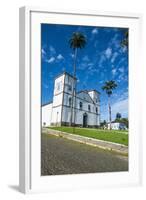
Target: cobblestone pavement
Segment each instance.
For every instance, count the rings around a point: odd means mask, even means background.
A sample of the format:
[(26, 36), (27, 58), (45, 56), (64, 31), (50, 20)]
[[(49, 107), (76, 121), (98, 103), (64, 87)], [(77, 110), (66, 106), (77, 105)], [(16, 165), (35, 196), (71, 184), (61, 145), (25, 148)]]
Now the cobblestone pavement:
[(116, 153), (111, 152), (94, 147), (84, 144), (59, 137), (51, 135), (46, 134), (42, 134), (41, 141), (41, 175), (49, 175), (70, 174), (89, 173), (102, 172), (106, 172), (127, 171), (128, 169), (128, 158), (125, 156), (120, 155)]

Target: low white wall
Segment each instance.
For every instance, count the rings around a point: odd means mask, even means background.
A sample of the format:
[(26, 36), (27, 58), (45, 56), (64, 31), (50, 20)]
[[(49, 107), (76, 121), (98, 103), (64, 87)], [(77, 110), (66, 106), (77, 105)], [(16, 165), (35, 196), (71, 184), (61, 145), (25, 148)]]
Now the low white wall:
[(61, 121), (61, 112), (62, 106), (56, 106), (58, 107), (53, 107), (52, 110), (52, 114), (51, 123), (55, 125), (57, 125), (58, 123), (58, 126)]
[(51, 121), (52, 109), (52, 103), (51, 103), (49, 104), (48, 104), (44, 106), (42, 106), (42, 126), (50, 126)]

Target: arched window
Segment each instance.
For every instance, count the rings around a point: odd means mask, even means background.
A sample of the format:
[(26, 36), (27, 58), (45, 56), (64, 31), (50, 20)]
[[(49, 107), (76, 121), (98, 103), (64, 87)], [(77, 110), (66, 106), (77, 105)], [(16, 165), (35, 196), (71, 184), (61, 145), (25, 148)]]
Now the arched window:
[(91, 107), (92, 106), (88, 105), (88, 109), (89, 113), (91, 111)]
[(83, 107), (83, 103), (81, 102), (80, 101), (79, 106), (79, 107), (81, 111)]
[(72, 89), (71, 85), (68, 85), (68, 90), (71, 91), (72, 91)]
[(96, 106), (96, 113), (98, 113), (98, 108)]
[(71, 107), (72, 102), (72, 98), (70, 96), (69, 98), (69, 106)]

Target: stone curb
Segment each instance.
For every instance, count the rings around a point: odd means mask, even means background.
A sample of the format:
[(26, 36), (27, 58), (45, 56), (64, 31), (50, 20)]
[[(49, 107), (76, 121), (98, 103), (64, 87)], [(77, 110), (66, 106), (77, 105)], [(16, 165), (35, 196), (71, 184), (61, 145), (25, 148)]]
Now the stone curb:
[(51, 134), (53, 135), (62, 137), (68, 139), (76, 141), (82, 143), (89, 145), (90, 145), (101, 148), (107, 150), (113, 151), (126, 155), (128, 155), (128, 147), (124, 145), (116, 143), (114, 143), (106, 141), (96, 139), (82, 136), (73, 134), (60, 131), (50, 129), (46, 128), (43, 128), (43, 131), (41, 132)]

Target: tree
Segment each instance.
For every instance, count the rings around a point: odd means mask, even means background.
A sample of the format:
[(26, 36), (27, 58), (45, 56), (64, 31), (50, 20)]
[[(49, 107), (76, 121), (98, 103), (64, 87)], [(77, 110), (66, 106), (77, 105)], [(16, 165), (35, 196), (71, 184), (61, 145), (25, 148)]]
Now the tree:
[(116, 116), (116, 120), (122, 119), (120, 118), (122, 117), (121, 113), (117, 113)]
[[(72, 35), (72, 36), (69, 41), (70, 47), (72, 50), (73, 48), (74, 54), (73, 58), (74, 57), (73, 73), (73, 77), (74, 77), (73, 81), (72, 96), (71, 112), (70, 125), (70, 126), (72, 125), (73, 109), (73, 100), (75, 99), (75, 105), (76, 103), (76, 79), (75, 81), (76, 77), (76, 66), (77, 54), (77, 50), (80, 49), (84, 48), (86, 44), (86, 38), (82, 33), (78, 32), (74, 32)], [(75, 108), (74, 110), (74, 125), (75, 123)], [(75, 95), (75, 98), (74, 97)]]
[(124, 34), (124, 38), (121, 42), (121, 46), (123, 47), (127, 47), (128, 49), (128, 31), (125, 31)]
[(103, 120), (100, 124), (101, 129), (102, 128), (107, 124), (105, 119), (104, 122)]
[(111, 80), (110, 81), (106, 81), (103, 87), (102, 88), (103, 91), (104, 89), (108, 97), (108, 102), (109, 116), (110, 130), (111, 128), (111, 111), (110, 98), (112, 94), (114, 89), (117, 87), (117, 83), (115, 81)]
[(127, 128), (129, 127), (129, 123), (128, 118), (122, 118), (121, 117), (120, 122), (125, 124)]

